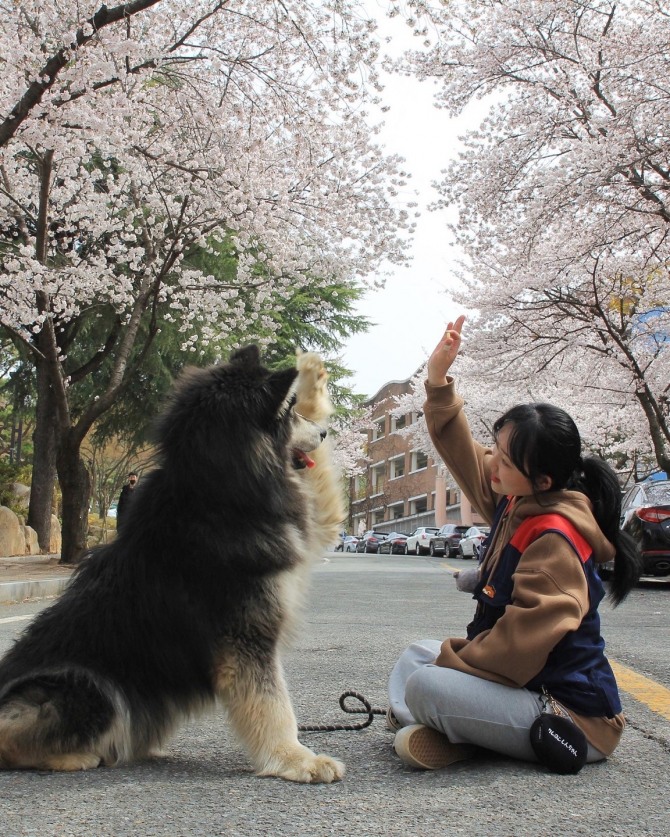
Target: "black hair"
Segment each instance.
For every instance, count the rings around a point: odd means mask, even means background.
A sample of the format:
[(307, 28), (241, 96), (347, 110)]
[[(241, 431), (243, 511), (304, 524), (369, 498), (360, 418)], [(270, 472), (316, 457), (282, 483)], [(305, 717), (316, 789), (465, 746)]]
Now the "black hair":
[(510, 427), (507, 454), (516, 468), (530, 480), (536, 495), (543, 493), (538, 487), (543, 476), (551, 477), (550, 491), (569, 489), (583, 492), (591, 501), (596, 522), (607, 539), (614, 545), (616, 553), (609, 596), (615, 606), (621, 603), (638, 581), (641, 571), (641, 561), (638, 546), (632, 537), (620, 529), (621, 489), (615, 472), (604, 460), (591, 456), (582, 458), (579, 430), (570, 415), (560, 408), (546, 403), (516, 405), (497, 419), (493, 426), (495, 439), (504, 425)]

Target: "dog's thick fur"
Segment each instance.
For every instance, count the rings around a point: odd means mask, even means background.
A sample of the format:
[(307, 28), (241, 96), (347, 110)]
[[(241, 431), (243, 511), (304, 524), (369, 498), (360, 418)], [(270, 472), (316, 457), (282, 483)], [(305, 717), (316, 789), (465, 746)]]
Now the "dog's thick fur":
[[(0, 663), (0, 767), (72, 770), (124, 763), (156, 753), (181, 721), (221, 701), (257, 773), (302, 782), (330, 782), (343, 777), (344, 765), (326, 755), (316, 755), (298, 741), (296, 721), (282, 673), (279, 650), (290, 633), (311, 563), (335, 539), (343, 514), (337, 483), (322, 442), (331, 408), (325, 386), (326, 378), (320, 358), (310, 353), (299, 357), (300, 368), (271, 373), (261, 365), (258, 350), (253, 345), (235, 353), (227, 364), (189, 371), (181, 378), (157, 427), (161, 466), (141, 480), (115, 542), (87, 556), (61, 598), (36, 618)], [(302, 452), (310, 452), (317, 465), (308, 469)]]

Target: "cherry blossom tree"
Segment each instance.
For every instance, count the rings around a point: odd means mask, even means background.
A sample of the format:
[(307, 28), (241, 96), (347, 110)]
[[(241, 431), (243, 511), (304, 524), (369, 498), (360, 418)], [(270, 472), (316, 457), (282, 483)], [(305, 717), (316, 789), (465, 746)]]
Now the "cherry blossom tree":
[(464, 257), (456, 301), (476, 314), (468, 325), (467, 353), (479, 390), (499, 406), (530, 397), (549, 397), (572, 411), (592, 446), (609, 455), (651, 455), (661, 469), (670, 472), (670, 33), (670, 10), (662, 0), (451, 0), (447, 3), (409, 2), (400, 5), (423, 43), (398, 69), (439, 81), (438, 105), (457, 115), (475, 98), (491, 104), (486, 120), (463, 138), (464, 150), (444, 172), (437, 208), (455, 207), (459, 216), (451, 228)]
[[(269, 342), (276, 320), (271, 315), (290, 291), (316, 281), (352, 283), (373, 275), (382, 261), (402, 262), (412, 224), (398, 196), (405, 180), (400, 161), (379, 149), (366, 109), (378, 94), (374, 29), (354, 0), (192, 0), (138, 0), (111, 8), (88, 0), (18, 0), (3, 10), (0, 30), (0, 324), (33, 359), (37, 381), (37, 423), (30, 521), (46, 544), (55, 468), (63, 495), (63, 562), (76, 562), (84, 549), (90, 482), (80, 451), (82, 442), (97, 419), (122, 395), (131, 370), (143, 363), (163, 322), (177, 323), (195, 358), (202, 343), (225, 335), (248, 341), (261, 332)], [(237, 264), (235, 279), (227, 282), (188, 265), (193, 249), (232, 245)], [(83, 379), (96, 381), (95, 396), (75, 410), (71, 393)], [(81, 341), (95, 336), (95, 350), (82, 360)]]

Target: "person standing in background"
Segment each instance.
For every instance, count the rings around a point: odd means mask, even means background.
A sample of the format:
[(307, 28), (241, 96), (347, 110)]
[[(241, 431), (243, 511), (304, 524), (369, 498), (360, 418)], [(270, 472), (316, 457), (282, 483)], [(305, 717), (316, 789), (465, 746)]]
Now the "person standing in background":
[(134, 472), (130, 472), (128, 475), (128, 481), (123, 487), (121, 491), (117, 505), (117, 531), (127, 509), (127, 506), (138, 483), (138, 475)]

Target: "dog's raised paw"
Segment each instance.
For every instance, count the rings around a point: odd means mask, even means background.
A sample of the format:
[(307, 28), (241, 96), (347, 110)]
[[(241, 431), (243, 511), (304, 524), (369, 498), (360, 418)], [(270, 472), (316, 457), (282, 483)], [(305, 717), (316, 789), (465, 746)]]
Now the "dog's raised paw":
[(318, 354), (311, 352), (298, 354), (296, 363), (299, 373), (296, 393), (297, 399), (296, 410), (307, 418), (317, 421), (324, 421), (333, 413), (333, 407), (327, 389), (328, 374), (321, 358)]

